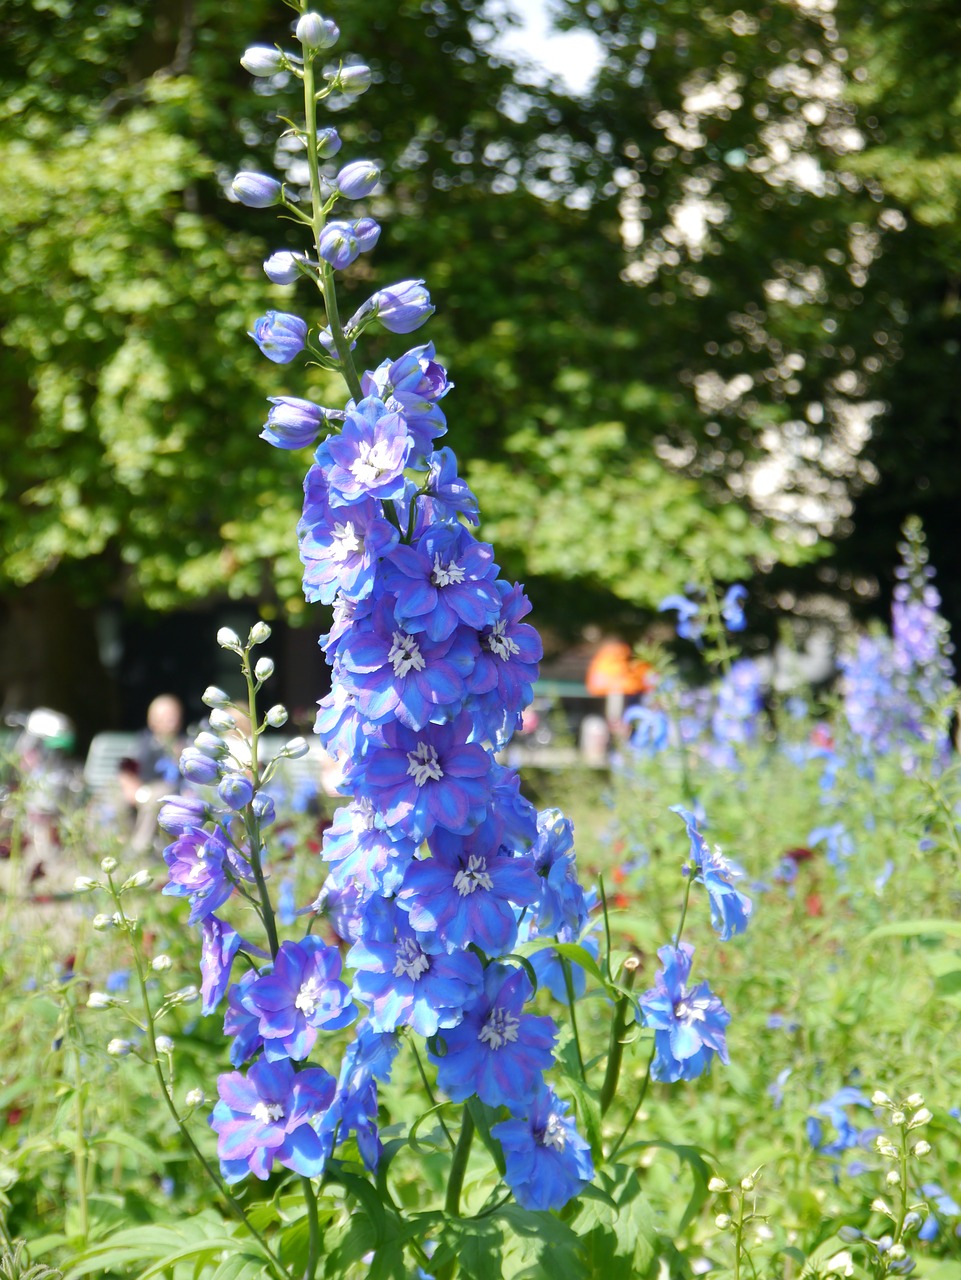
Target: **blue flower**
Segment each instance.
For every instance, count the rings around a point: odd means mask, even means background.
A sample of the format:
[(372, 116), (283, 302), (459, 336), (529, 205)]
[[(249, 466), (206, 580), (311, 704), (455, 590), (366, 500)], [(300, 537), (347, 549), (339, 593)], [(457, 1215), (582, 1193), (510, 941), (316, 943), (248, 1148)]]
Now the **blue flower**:
[(279, 202), (282, 195), (282, 186), (280, 182), (266, 175), (248, 171), (242, 171), (232, 180), (231, 189), (238, 200), (244, 205), (254, 208), (267, 208)]
[[(864, 1131), (858, 1130), (848, 1116), (845, 1109), (854, 1106), (871, 1109), (871, 1101), (855, 1088), (847, 1086), (840, 1089), (830, 1098), (818, 1104), (815, 1109), (815, 1114), (807, 1116), (806, 1129), (808, 1139), (812, 1147), (821, 1154), (828, 1156), (839, 1156), (843, 1151), (860, 1144)], [(823, 1124), (820, 1117), (827, 1119), (833, 1127), (834, 1135), (829, 1142), (825, 1140)]]
[(655, 756), (667, 749), (670, 742), (670, 719), (662, 709), (642, 704), (627, 708), (624, 715), (624, 723), (634, 723), (630, 744), (634, 750), (644, 755)]
[(655, 1030), (655, 1052), (651, 1075), (654, 1080), (669, 1082), (694, 1079), (709, 1069), (715, 1053), (725, 1065), (728, 1061), (725, 1032), (731, 1017), (705, 981), (689, 991), (687, 985), (694, 948), (682, 941), (677, 948), (668, 945), (659, 949), (658, 955), (664, 969), (656, 974), (655, 985), (640, 998), (640, 1008), (645, 1025)]
[(747, 590), (742, 584), (734, 584), (726, 592), (720, 603), (720, 610), (721, 616), (728, 630), (732, 632), (739, 632), (744, 630), (746, 626), (746, 621), (742, 605), (748, 594)]
[(404, 473), (413, 443), (400, 414), (389, 412), (383, 402), (375, 397), (367, 397), (354, 408), (346, 410), (341, 433), (325, 441), (317, 451), (317, 462), (326, 467), (326, 478), (329, 485), (331, 507), (338, 507), (355, 503), (369, 497), (383, 500), (403, 497), (406, 483)]
[(585, 895), (577, 877), (574, 848), (573, 825), (559, 809), (545, 809), (537, 814), (537, 837), (531, 851), (536, 869), (541, 879), (540, 899), (537, 905), (536, 923), (539, 933), (556, 936), (565, 926), (578, 936), (587, 919), (587, 905)]
[(258, 1030), (264, 1041), (264, 1053), (268, 1060), (275, 1061), (288, 1057), (297, 1060), (306, 1058), (315, 1043), (319, 1029), (333, 1030), (346, 1026), (356, 1018), (357, 1010), (351, 1002), (347, 987), (340, 981), (341, 959), (339, 951), (312, 934), (299, 943), (283, 942), (275, 959), (273, 971), (252, 983), (243, 994), (242, 1002), (247, 1011), (259, 1018)]
[(292, 1063), (286, 1059), (274, 1062), (261, 1058), (251, 1066), (246, 1079), (239, 1071), (221, 1075), (218, 1080), (219, 1099), (210, 1118), (210, 1126), (218, 1135), (218, 1153), (225, 1182), (234, 1183), (251, 1173), (262, 1180), (267, 1180), (275, 1161), (305, 1177), (317, 1177), (323, 1172), (326, 1156), (323, 1143), (310, 1122), (325, 1111), (332, 1101), (335, 1086), (333, 1078), (323, 1068), (310, 1068), (295, 1073)]
[(438, 1035), (439, 1048), (430, 1050), (430, 1059), (436, 1063), (438, 1084), (455, 1101), (463, 1101), (474, 1094), (490, 1106), (505, 1105), (516, 1111), (531, 1101), (542, 1083), (542, 1073), (552, 1065), (556, 1031), (552, 1019), (523, 1013), (523, 1006), (534, 992), (524, 970), (513, 970), (501, 964), (492, 964), (486, 970), (483, 994), (465, 1009), (463, 1020), (459, 1025)]
[(530, 1106), (526, 1118), (506, 1120), (493, 1126), (490, 1133), (501, 1143), (506, 1165), (505, 1179), (519, 1204), (525, 1209), (537, 1211), (559, 1210), (593, 1179), (594, 1170), (589, 1145), (577, 1132), (573, 1120), (567, 1116), (569, 1104), (560, 1100), (547, 1085), (542, 1085)]
[(368, 195), (373, 191), (380, 179), (380, 171), (377, 165), (368, 160), (360, 160), (349, 163), (340, 170), (335, 179), (335, 185), (340, 195), (349, 199), (359, 199)]
[(280, 364), (290, 363), (305, 347), (307, 334), (307, 324), (300, 318), (292, 314), (274, 311), (268, 311), (265, 315), (257, 320), (253, 329), (248, 336), (252, 337), (264, 355), (274, 362)]
[(162, 888), (165, 895), (187, 897), (192, 905), (188, 923), (195, 924), (222, 906), (235, 890), (224, 866), (225, 861), (230, 862), (226, 838), (219, 828), (212, 833), (196, 828), (187, 828), (177, 841), (164, 849), (163, 854), (169, 873), (169, 883)]
[(260, 437), (275, 447), (288, 450), (304, 448), (314, 443), (326, 418), (326, 411), (320, 406), (309, 400), (295, 397), (269, 397), (272, 406)]
[(324, 226), (319, 238), (319, 256), (336, 269), (343, 269), (350, 265), (360, 254), (361, 248), (354, 233), (353, 225), (344, 221), (331, 221)]
[(328, 488), (321, 467), (310, 468), (306, 478), (304, 513), (298, 527), (301, 560), (305, 566), (303, 584), (306, 600), (332, 604), (339, 590), (346, 598), (359, 599), (370, 595), (379, 558), (388, 553), (399, 539), (398, 530), (383, 517), (381, 503), (373, 499), (353, 503), (348, 507), (330, 507)]
[(232, 965), (238, 950), (243, 947), (245, 951), (264, 956), (264, 952), (244, 940), (231, 925), (210, 914), (203, 921), (200, 967), (202, 979), (202, 1014), (207, 1015), (213, 1012), (220, 1003), (229, 984)]
[(477, 630), (493, 625), (500, 616), (502, 601), (495, 584), (497, 570), (491, 546), (476, 541), (464, 527), (432, 525), (413, 545), (399, 544), (388, 556), (389, 568), (384, 578), (384, 587), (396, 596), (396, 618), (412, 632), (425, 631), (433, 641), (444, 639), (461, 624)]
[(694, 882), (703, 884), (707, 890), (710, 903), (712, 925), (724, 942), (745, 930), (753, 908), (752, 900), (734, 887), (733, 881), (744, 876), (744, 871), (733, 861), (725, 857), (716, 845), (712, 849), (699, 831), (696, 817), (681, 805), (669, 807), (684, 820), (690, 842), (690, 857), (699, 870)]
[(682, 595), (669, 595), (658, 604), (658, 611), (676, 610), (678, 615), (677, 626), (677, 633), (679, 637), (699, 643), (703, 629), (703, 624), (699, 619), (699, 605)]
[(386, 896), (394, 894), (399, 889), (408, 865), (416, 852), (415, 841), (399, 836), (392, 840), (390, 834), (377, 824), (376, 815), (369, 800), (354, 800), (337, 810), (329, 828), (324, 832), (322, 856), (331, 866), (331, 878), (341, 887), (353, 880), (359, 883), (366, 891)]
[(435, 310), (422, 280), (406, 280), (379, 291), (360, 309), (365, 312), (372, 311), (386, 330), (398, 334), (407, 334), (420, 327)]
[(230, 986), (227, 992), (227, 1008), (224, 1019), (224, 1034), (232, 1038), (229, 1057), (232, 1064), (237, 1068), (253, 1057), (263, 1045), (263, 1039), (259, 1032), (259, 1016), (248, 1011), (243, 1003), (243, 999), (252, 984), (258, 980), (258, 973), (253, 969), (245, 973), (239, 982)]

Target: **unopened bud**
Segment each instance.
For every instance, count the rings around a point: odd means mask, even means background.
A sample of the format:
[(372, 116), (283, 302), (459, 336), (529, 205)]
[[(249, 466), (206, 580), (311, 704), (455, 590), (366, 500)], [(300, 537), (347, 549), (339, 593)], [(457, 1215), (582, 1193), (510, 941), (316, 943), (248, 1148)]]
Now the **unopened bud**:
[(932, 1112), (928, 1109), (923, 1107), (912, 1116), (907, 1128), (910, 1130), (928, 1123), (932, 1118)]
[(920, 1158), (931, 1152), (931, 1144), (923, 1139), (914, 1144), (913, 1153), (916, 1157)]
[(871, 1209), (876, 1212), (882, 1213), (889, 1217), (893, 1216), (890, 1208), (886, 1201), (880, 1197), (876, 1197), (871, 1203)]
[(170, 994), (167, 998), (168, 1004), (185, 1004), (192, 1003), (199, 999), (200, 993), (195, 985), (190, 985)]
[(98, 913), (93, 919), (92, 924), (93, 928), (98, 931), (104, 931), (113, 927), (114, 923), (113, 916), (105, 913)]
[(113, 1006), (116, 1002), (114, 998), (109, 993), (98, 991), (92, 991), (89, 995), (86, 1002), (87, 1007), (93, 1009), (101, 1009)]
[(216, 686), (208, 686), (202, 696), (202, 701), (206, 706), (214, 708), (228, 706), (231, 701), (229, 694), (221, 688)]
[(235, 717), (230, 713), (221, 709), (216, 709), (211, 711), (209, 718), (209, 722), (212, 729), (219, 733), (225, 733), (235, 731), (237, 724)]
[(86, 893), (100, 887), (99, 882), (88, 876), (77, 876), (73, 885), (73, 891), (76, 893)]
[(115, 871), (118, 865), (117, 860), (110, 856), (103, 858), (100, 865), (103, 872), (108, 875)]
[(235, 631), (228, 627), (221, 627), (216, 634), (216, 641), (219, 646), (228, 649), (240, 650), (240, 638)]
[(248, 646), (258, 645), (263, 643), (271, 637), (271, 629), (267, 623), (263, 621), (257, 621), (250, 630), (248, 637)]
[(241, 65), (252, 75), (256, 77), (265, 77), (273, 75), (284, 69), (286, 62), (285, 55), (278, 49), (267, 46), (250, 46), (244, 53), (240, 60)]
[(153, 878), (152, 874), (146, 869), (141, 869), (136, 872), (127, 879), (121, 887), (121, 892), (131, 889), (141, 887), (150, 883)]
[(731, 1216), (725, 1213), (721, 1213), (716, 1216), (714, 1221), (717, 1228), (721, 1230), (727, 1229), (731, 1224)]
[(185, 1104), (189, 1107), (194, 1107), (203, 1105), (205, 1101), (205, 1094), (203, 1090), (199, 1088), (192, 1088), (185, 1094)]
[(274, 661), (268, 657), (262, 657), (257, 662), (254, 669), (254, 674), (256, 679), (261, 682), (265, 681), (273, 675), (275, 668)]
[(302, 15), (296, 24), (295, 33), (296, 37), (307, 50), (322, 50), (332, 47), (336, 42), (340, 34), (339, 28), (331, 19), (325, 19), (316, 13), (309, 12)]
[(755, 1177), (748, 1175), (741, 1179), (740, 1186), (743, 1191), (750, 1192), (754, 1190), (756, 1185)]
[(309, 752), (309, 745), (303, 737), (296, 737), (287, 742), (284, 747), (281, 754), (290, 759), (297, 759), (306, 756)]
[(709, 1180), (708, 1186), (708, 1190), (715, 1194), (724, 1192), (728, 1190), (727, 1182), (722, 1178), (716, 1175)]
[(131, 1041), (120, 1038), (114, 1038), (107, 1044), (107, 1053), (112, 1056), (126, 1056), (130, 1053), (133, 1046)]
[(172, 966), (172, 960), (170, 956), (164, 952), (154, 957), (151, 963), (152, 969), (157, 972), (169, 970)]
[(922, 1217), (918, 1212), (912, 1211), (906, 1214), (903, 1224), (903, 1229), (906, 1233), (914, 1230), (922, 1223)]
[(287, 709), (281, 704), (276, 704), (267, 711), (265, 718), (266, 722), (270, 727), (277, 728), (281, 727), (287, 722), (288, 714)]
[(875, 1149), (882, 1155), (889, 1158), (897, 1157), (898, 1151), (892, 1142), (888, 1138), (883, 1135), (878, 1135), (875, 1141)]
[(906, 1257), (907, 1252), (903, 1244), (897, 1242), (892, 1244), (888, 1252), (888, 1256), (893, 1260), (897, 1261)]
[(339, 72), (333, 73), (328, 77), (341, 92), (350, 96), (358, 96), (370, 88), (372, 81), (372, 73), (369, 66), (358, 64), (341, 68)]
[(849, 1225), (844, 1225), (838, 1229), (837, 1236), (846, 1243), (852, 1243), (861, 1239), (863, 1233), (856, 1227)]
[(871, 1101), (874, 1105), (879, 1106), (890, 1104), (891, 1100), (887, 1094), (880, 1090), (876, 1090), (871, 1097)]
[(905, 1101), (905, 1106), (912, 1108), (923, 1107), (924, 1099), (922, 1094), (915, 1092), (908, 1096), (908, 1097)]
[(891, 1170), (886, 1174), (885, 1179), (886, 1185), (892, 1187), (900, 1185), (900, 1174), (897, 1170)]
[(904, 1112), (899, 1109), (892, 1112), (891, 1119), (891, 1123), (896, 1126), (900, 1126), (904, 1124), (906, 1119)]
[(168, 1036), (164, 1035), (160, 1035), (156, 1037), (155, 1043), (157, 1051), (167, 1055), (172, 1054), (174, 1047), (174, 1041)]

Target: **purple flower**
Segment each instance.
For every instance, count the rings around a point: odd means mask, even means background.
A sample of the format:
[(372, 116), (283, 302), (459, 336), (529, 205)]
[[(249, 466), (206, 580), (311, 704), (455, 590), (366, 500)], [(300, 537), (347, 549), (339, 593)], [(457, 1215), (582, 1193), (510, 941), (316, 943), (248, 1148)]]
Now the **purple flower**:
[(202, 980), (202, 1014), (207, 1015), (214, 1012), (223, 997), (229, 983), (233, 960), (241, 945), (248, 946), (234, 929), (211, 913), (204, 919), (202, 927), (202, 947), (200, 965)]
[(295, 1073), (292, 1063), (286, 1059), (274, 1062), (260, 1059), (250, 1067), (246, 1078), (239, 1072), (223, 1074), (218, 1079), (219, 1099), (210, 1118), (210, 1125), (218, 1135), (218, 1153), (225, 1182), (234, 1183), (251, 1173), (263, 1181), (267, 1179), (275, 1161), (303, 1176), (316, 1178), (323, 1172), (326, 1156), (323, 1144), (311, 1122), (325, 1111), (333, 1099), (335, 1082), (323, 1068), (310, 1068)]
[(494, 583), (501, 599), (500, 614), (480, 635), (480, 652), (471, 675), (470, 690), (478, 698), (478, 711), (496, 747), (502, 747), (520, 724), (523, 708), (530, 703), (543, 649), (539, 635), (533, 627), (520, 621), (532, 608), (521, 587), (499, 579)]
[(341, 965), (340, 951), (325, 944), (320, 938), (310, 935), (299, 943), (283, 942), (275, 959), (273, 972), (253, 982), (243, 995), (244, 1008), (259, 1017), (259, 1032), (264, 1039), (264, 1052), (269, 1062), (288, 1057), (298, 1061), (306, 1058), (315, 1043), (319, 1029), (334, 1030), (348, 1025), (356, 1017), (356, 1009), (350, 1001), (348, 988), (339, 980)]
[(388, 553), (397, 543), (399, 536), (396, 528), (383, 517), (381, 504), (372, 498), (352, 503), (349, 507), (330, 507), (327, 484), (320, 466), (312, 466), (306, 477), (304, 514), (298, 526), (301, 559), (304, 564), (304, 594), (308, 601), (319, 600), (327, 604), (332, 603), (338, 591), (350, 598), (359, 599), (371, 593), (378, 559)]
[(537, 837), (532, 849), (533, 862), (542, 882), (536, 920), (539, 933), (555, 936), (566, 926), (578, 937), (587, 919), (587, 901), (577, 877), (572, 822), (557, 809), (545, 809), (537, 814)]
[(253, 784), (246, 775), (237, 773), (227, 773), (222, 779), (218, 788), (218, 794), (222, 802), (230, 809), (235, 811), (242, 809), (251, 802), (254, 792)]
[(307, 333), (307, 323), (293, 314), (274, 311), (268, 311), (265, 315), (257, 320), (253, 330), (247, 335), (253, 338), (263, 354), (275, 363), (284, 364), (289, 363), (305, 348)]
[(377, 825), (375, 813), (369, 800), (355, 800), (337, 810), (329, 828), (324, 832), (322, 856), (332, 866), (331, 877), (336, 885), (345, 885), (352, 880), (358, 881), (366, 891), (386, 896), (396, 893), (401, 884), (408, 865), (415, 853), (416, 845), (412, 840), (399, 837), (392, 841), (389, 833)]
[(263, 264), (265, 273), (272, 282), (281, 285), (289, 285), (295, 283), (303, 273), (299, 264), (308, 262), (306, 256), (303, 252), (293, 252), (282, 250), (272, 254)]
[(179, 764), (181, 774), (189, 781), (199, 785), (209, 785), (215, 783), (219, 777), (221, 770), (217, 760), (195, 747), (187, 747), (181, 754)]
[(422, 280), (406, 280), (375, 293), (359, 310), (348, 324), (348, 329), (354, 329), (364, 318), (372, 313), (388, 331), (399, 334), (407, 334), (421, 326), (435, 310)]
[(317, 139), (318, 157), (325, 159), (331, 158), (341, 150), (342, 142), (336, 129), (331, 126), (318, 130)]
[(743, 609), (743, 602), (747, 597), (748, 593), (746, 588), (740, 584), (734, 584), (726, 592), (720, 603), (720, 610), (721, 616), (728, 630), (732, 632), (739, 632), (744, 630), (746, 626), (746, 621)]
[(200, 797), (171, 795), (163, 797), (157, 821), (162, 829), (173, 835), (182, 835), (187, 828), (200, 828), (210, 814), (210, 805)]
[(465, 712), (452, 723), (443, 725), (428, 724), (417, 732), (393, 721), (382, 726), (383, 746), (371, 746), (362, 767), (349, 770), (345, 782), (354, 785), (356, 795), (370, 799), (378, 815), (390, 830), (420, 842), (438, 826), (465, 836), (484, 819), (488, 801), (488, 781), (491, 765), (490, 757), (481, 745), (468, 742), (472, 723)]
[(393, 717), (417, 731), (438, 715), (452, 715), (458, 710), (465, 693), (464, 679), (474, 664), (476, 644), (473, 634), (455, 633), (435, 643), (422, 634), (412, 635), (395, 621), (393, 599), (383, 595), (363, 624), (346, 633), (337, 655), (345, 688), (354, 695), (361, 713), (372, 723), (380, 724)]
[(690, 972), (693, 947), (682, 941), (677, 948), (668, 945), (658, 950), (663, 969), (657, 973), (654, 987), (641, 996), (639, 1004), (645, 1025), (655, 1030), (655, 1052), (651, 1075), (653, 1080), (669, 1082), (694, 1079), (709, 1069), (714, 1053), (718, 1055), (723, 1064), (729, 1062), (724, 1031), (731, 1018), (705, 981), (689, 991), (685, 984)]
[(342, 168), (336, 176), (335, 184), (340, 195), (349, 199), (360, 199), (370, 194), (378, 184), (381, 175), (378, 166), (369, 160), (361, 160), (350, 163)]
[(234, 886), (223, 865), (230, 860), (226, 838), (219, 828), (211, 833), (195, 828), (187, 828), (179, 839), (164, 849), (163, 855), (168, 867), (169, 881), (162, 891), (166, 895), (187, 897), (191, 905), (188, 923), (195, 924), (219, 908), (232, 895)]
[(326, 417), (325, 410), (308, 399), (292, 397), (269, 397), (272, 406), (260, 437), (275, 447), (289, 450), (304, 448), (314, 443)]
[(464, 1005), (483, 988), (483, 969), (474, 952), (462, 951), (448, 955), (440, 941), (429, 941), (416, 935), (404, 915), (395, 911), (395, 935), (388, 941), (358, 941), (348, 954), (347, 961), (355, 970), (353, 994), (369, 1008), (368, 1021), (375, 1032), (390, 1032), (403, 1025), (409, 1025), (421, 1036), (428, 1037), (459, 1022)]
[(374, 248), (378, 241), (381, 233), (381, 226), (372, 217), (364, 217), (354, 221), (351, 225), (352, 231), (361, 252), (367, 252)]
[(483, 994), (464, 1011), (463, 1022), (437, 1036), (445, 1051), (430, 1050), (430, 1058), (436, 1063), (438, 1084), (455, 1101), (463, 1101), (474, 1094), (490, 1106), (505, 1105), (515, 1111), (531, 1101), (542, 1084), (542, 1073), (552, 1065), (556, 1031), (552, 1019), (523, 1013), (523, 1006), (534, 992), (524, 970), (513, 970), (502, 964), (492, 964), (486, 969)]
[(542, 1085), (529, 1107), (527, 1116), (500, 1122), (492, 1127), (491, 1134), (501, 1143), (506, 1163), (505, 1179), (519, 1204), (526, 1209), (536, 1211), (559, 1210), (593, 1180), (594, 1170), (589, 1145), (577, 1132), (573, 1119), (568, 1117), (569, 1104), (560, 1100), (548, 1086)]
[(282, 186), (280, 182), (268, 176), (249, 171), (245, 171), (236, 175), (231, 185), (232, 192), (242, 204), (254, 208), (267, 208), (279, 202), (282, 194)]
[[(429, 523), (437, 523), (462, 517), (470, 524), (475, 526), (480, 522), (477, 498), (458, 474), (456, 457), (451, 449), (446, 447), (430, 454), (428, 459), (429, 469), (425, 485), (425, 493), (421, 501), (421, 506)], [(408, 418), (409, 430), (411, 425)]]
[(366, 372), (361, 382), (365, 395), (377, 395), (392, 408), (401, 412), (415, 441), (414, 455), (418, 460), (430, 452), (433, 440), (446, 433), (446, 419), (437, 402), (445, 396), (452, 386), (443, 367), (435, 361), (433, 344), (429, 343), (413, 349), (395, 361), (386, 360), (375, 370)]
[(237, 1068), (254, 1056), (263, 1047), (263, 1039), (259, 1032), (259, 1017), (249, 1012), (243, 1005), (243, 999), (252, 984), (259, 979), (256, 970), (249, 970), (238, 982), (229, 987), (227, 994), (227, 1008), (224, 1019), (224, 1034), (233, 1038), (230, 1050), (230, 1061)]
[(723, 941), (730, 940), (732, 936), (745, 930), (752, 911), (751, 899), (736, 889), (733, 882), (746, 874), (737, 864), (725, 857), (717, 846), (711, 848), (698, 828), (696, 817), (682, 806), (670, 806), (684, 821), (690, 841), (690, 857), (699, 870), (694, 882), (703, 884), (707, 890), (710, 903), (712, 925)]
[(459, 526), (431, 526), (413, 545), (399, 544), (388, 556), (390, 567), (385, 574), (384, 586), (396, 596), (396, 617), (411, 631), (426, 631), (432, 640), (443, 640), (462, 624), (477, 630), (493, 625), (499, 617), (502, 601), (495, 584), (497, 570), (491, 546), (476, 541), (466, 529)]
[(474, 943), (488, 955), (498, 957), (509, 951), (517, 938), (517, 925), (514, 907), (526, 907), (538, 899), (541, 883), (530, 857), (515, 857), (497, 841), (495, 824), (487, 820), (469, 837), (456, 836), (438, 827), (429, 840), (432, 857), (411, 862), (396, 901), (408, 913), (411, 926), (420, 934), (436, 935), (449, 951)]
[(405, 489), (404, 472), (413, 443), (399, 414), (388, 412), (383, 402), (375, 397), (367, 397), (355, 408), (346, 410), (342, 434), (328, 439), (318, 450), (317, 461), (322, 466), (329, 462), (327, 473), (331, 505), (336, 507), (358, 502), (370, 497), (383, 500), (403, 497)]

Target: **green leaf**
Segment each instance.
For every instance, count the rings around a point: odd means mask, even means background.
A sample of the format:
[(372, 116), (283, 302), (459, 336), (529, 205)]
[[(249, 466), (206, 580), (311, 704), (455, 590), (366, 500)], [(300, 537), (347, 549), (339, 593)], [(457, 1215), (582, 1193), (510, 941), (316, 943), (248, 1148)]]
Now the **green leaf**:
[(961, 920), (943, 919), (916, 919), (892, 922), (877, 927), (865, 935), (861, 940), (862, 946), (884, 937), (914, 937), (943, 935), (961, 938)]

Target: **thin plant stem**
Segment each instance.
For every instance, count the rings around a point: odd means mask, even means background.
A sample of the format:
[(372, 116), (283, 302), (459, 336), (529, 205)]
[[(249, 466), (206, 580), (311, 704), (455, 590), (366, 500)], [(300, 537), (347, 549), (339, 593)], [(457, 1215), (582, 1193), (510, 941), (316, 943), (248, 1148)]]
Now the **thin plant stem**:
[[(599, 1102), (602, 1115), (608, 1110), (615, 1096), (622, 1063), (625, 1041), (630, 1015), (634, 1007), (633, 999), (625, 992), (620, 995), (617, 1002), (611, 1028), (607, 1065)], [(623, 987), (632, 988), (640, 967), (640, 960), (633, 956), (624, 961), (620, 976)]]
[(586, 1071), (575, 1011), (575, 995), (570, 960), (564, 955), (560, 956), (571, 1022), (571, 1026), (581, 1079), (586, 1083)]
[(625, 1141), (644, 1102), (651, 1078), (651, 1071), (656, 1049), (656, 1042), (652, 1044), (639, 1095), (628, 1121), (607, 1156), (607, 1161), (612, 1161)]
[(88, 1167), (86, 1145), (84, 1131), (84, 1108), (86, 1088), (81, 1065), (81, 1055), (78, 1047), (74, 1043), (75, 1091), (75, 1113), (76, 1136), (74, 1146), (74, 1164), (81, 1237), (86, 1245), (89, 1231), (89, 1217), (87, 1187)]
[[(438, 1106), (434, 1093), (415, 1042), (411, 1037), (409, 1041), (417, 1065), (420, 1076), (432, 1108)], [(455, 1150), (455, 1142), (441, 1114), (438, 1110), (438, 1122), (452, 1150)]]
[(304, 1191), (304, 1197), (307, 1209), (309, 1235), (308, 1254), (307, 1262), (303, 1275), (303, 1280), (315, 1280), (316, 1272), (320, 1260), (321, 1236), (317, 1205), (317, 1198), (310, 1178), (302, 1175), (301, 1180)]

